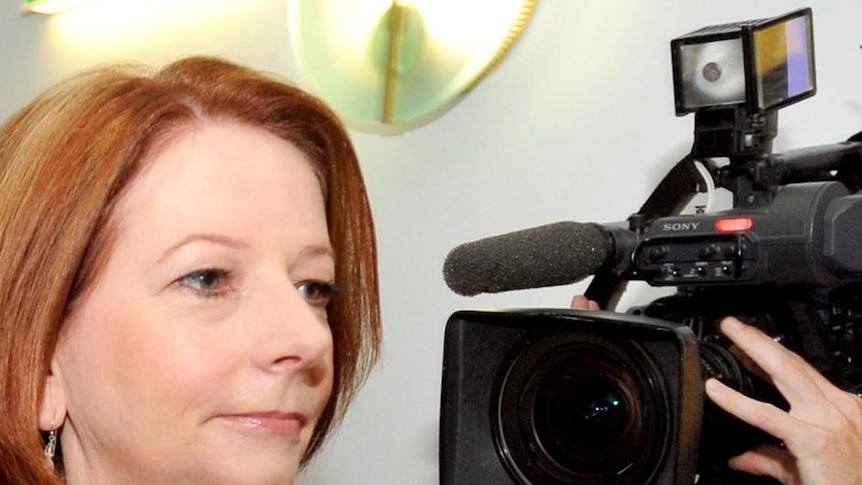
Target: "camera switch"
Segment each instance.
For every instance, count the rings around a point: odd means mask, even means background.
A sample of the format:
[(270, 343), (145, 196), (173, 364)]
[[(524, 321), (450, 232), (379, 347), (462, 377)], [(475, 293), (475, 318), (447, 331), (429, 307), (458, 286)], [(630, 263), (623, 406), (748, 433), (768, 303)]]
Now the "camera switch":
[(734, 257), (736, 257), (738, 253), (738, 246), (735, 244), (727, 244), (723, 249), (723, 254), (724, 256), (729, 258)]
[(649, 258), (651, 262), (659, 261), (663, 259), (667, 256), (668, 252), (667, 248), (663, 246), (659, 246), (649, 249)]
[(711, 244), (702, 248), (699, 252), (699, 256), (701, 260), (707, 260), (716, 254), (717, 254), (718, 250), (716, 246)]

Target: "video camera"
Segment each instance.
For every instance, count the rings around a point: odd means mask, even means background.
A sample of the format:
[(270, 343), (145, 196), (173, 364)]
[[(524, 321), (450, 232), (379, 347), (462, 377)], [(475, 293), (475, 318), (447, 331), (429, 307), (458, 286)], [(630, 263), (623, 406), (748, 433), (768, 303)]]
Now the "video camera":
[[(567, 284), (594, 274), (585, 295), (608, 310), (598, 311), (547, 309), (454, 312), (447, 324), (444, 349), (440, 443), (441, 485), (539, 484), (626, 485), (755, 484), (775, 482), (730, 471), (726, 459), (749, 448), (776, 440), (721, 411), (704, 397), (703, 382), (713, 376), (746, 394), (787, 409), (785, 401), (772, 386), (744, 368), (718, 330), (719, 319), (730, 314), (757, 326), (803, 357), (837, 385), (853, 393), (862, 390), (862, 243), (862, 136), (856, 135), (846, 142), (772, 154), (772, 141), (777, 132), (777, 110), (816, 93), (811, 9), (801, 9), (778, 17), (706, 27), (671, 41), (676, 113), (695, 115), (694, 143), (690, 154), (672, 168), (637, 213), (620, 225), (558, 223), (467, 243), (452, 250), (443, 268), (449, 288), (463, 295)], [(643, 280), (654, 286), (675, 286), (677, 292), (622, 314), (612, 312), (629, 280)], [(712, 193), (717, 185), (733, 193), (732, 210), (679, 215), (698, 192)]]

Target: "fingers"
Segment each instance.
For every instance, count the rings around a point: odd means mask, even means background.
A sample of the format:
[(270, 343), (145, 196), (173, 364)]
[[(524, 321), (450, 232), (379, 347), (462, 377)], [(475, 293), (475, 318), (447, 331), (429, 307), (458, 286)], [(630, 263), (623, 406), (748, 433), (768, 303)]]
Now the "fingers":
[(754, 327), (746, 325), (733, 318), (726, 318), (721, 323), (722, 332), (761, 369), (765, 372), (776, 387), (792, 405), (795, 414), (815, 418), (823, 412), (823, 404), (833, 393), (841, 392), (800, 357)]
[(588, 299), (583, 295), (577, 295), (572, 298), (571, 304), (571, 308), (574, 309), (599, 310), (599, 306), (597, 302)]
[[(751, 399), (724, 385), (715, 379), (709, 379), (706, 385), (707, 394), (719, 406), (740, 419), (781, 439), (786, 446), (786, 450), (770, 446), (762, 446), (731, 459), (729, 465), (732, 469), (775, 478), (785, 485), (802, 485), (862, 484), (862, 475), (857, 465), (862, 452), (862, 437), (856, 427), (845, 425), (839, 428), (823, 422), (807, 423), (768, 404)], [(824, 402), (824, 417), (834, 413), (828, 410), (830, 403)]]
[(857, 464), (862, 453), (862, 399), (834, 386), (801, 357), (782, 346), (754, 327), (745, 325), (729, 317), (721, 323), (723, 333), (758, 366), (765, 372), (790, 404), (790, 412), (785, 412), (771, 404), (752, 399), (724, 385), (715, 379), (706, 381), (706, 392), (710, 399), (727, 412), (783, 441), (786, 450), (773, 447), (762, 447), (733, 458), (729, 464), (734, 469), (776, 478), (786, 485), (850, 483), (857, 484), (862, 482)]
[(733, 458), (728, 462), (730, 468), (755, 475), (768, 476), (776, 479), (783, 483), (792, 483), (793, 478), (799, 475), (796, 465), (796, 461), (792, 454), (785, 450), (772, 446), (763, 446), (747, 452)]
[(789, 441), (794, 437), (806, 433), (808, 427), (805, 423), (794, 418), (789, 414), (771, 404), (752, 399), (734, 390), (715, 379), (711, 378), (706, 383), (706, 392), (710, 399), (723, 409), (741, 420), (770, 434), (784, 441)]
[[(743, 359), (754, 363), (781, 392), (792, 406), (792, 414), (810, 422), (825, 422), (829, 417), (834, 426), (841, 427), (846, 426), (848, 420), (862, 434), (862, 399), (835, 386), (802, 358), (774, 341), (754, 327), (743, 325), (731, 317), (722, 322), (722, 330), (744, 354)], [(824, 403), (829, 403), (828, 411), (824, 410)]]

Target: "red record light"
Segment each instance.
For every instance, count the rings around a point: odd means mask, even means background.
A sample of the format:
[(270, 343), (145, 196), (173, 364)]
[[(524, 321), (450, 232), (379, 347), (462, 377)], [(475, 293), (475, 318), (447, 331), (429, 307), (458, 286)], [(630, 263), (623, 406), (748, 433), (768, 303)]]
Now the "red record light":
[(718, 231), (723, 233), (734, 232), (740, 232), (750, 230), (753, 224), (752, 219), (747, 217), (741, 217), (737, 218), (728, 218), (716, 220), (715, 227)]

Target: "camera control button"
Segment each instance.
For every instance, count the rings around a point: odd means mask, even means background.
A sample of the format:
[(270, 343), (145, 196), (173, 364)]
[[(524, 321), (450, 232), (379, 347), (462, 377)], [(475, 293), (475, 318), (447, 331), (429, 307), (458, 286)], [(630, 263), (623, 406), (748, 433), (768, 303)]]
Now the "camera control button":
[(699, 252), (699, 258), (702, 260), (707, 260), (713, 256), (718, 253), (718, 248), (712, 244), (707, 246), (702, 247)]
[(728, 258), (735, 257), (737, 256), (739, 250), (737, 244), (733, 243), (735, 244), (729, 244), (725, 246), (724, 247), (722, 251), (723, 255)]
[(659, 261), (663, 259), (667, 256), (668, 251), (666, 247), (662, 246), (659, 246), (650, 248), (648, 254), (650, 261), (654, 262)]

